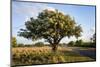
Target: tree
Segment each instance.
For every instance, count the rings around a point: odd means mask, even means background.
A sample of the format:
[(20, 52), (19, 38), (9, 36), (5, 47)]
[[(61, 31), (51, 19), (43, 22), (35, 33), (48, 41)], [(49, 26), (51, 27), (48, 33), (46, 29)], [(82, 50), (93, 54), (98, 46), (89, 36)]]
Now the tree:
[(84, 42), (83, 41), (81, 38), (79, 41), (78, 39), (75, 43), (76, 46), (82, 46)]
[(96, 33), (94, 33), (91, 39), (93, 43), (96, 43)]
[(68, 46), (74, 46), (75, 44), (75, 42), (74, 41), (70, 41), (68, 44)]
[(78, 41), (80, 45), (83, 45), (83, 40), (81, 39)]
[(96, 34), (95, 32), (91, 38), (91, 40), (92, 42), (91, 41), (92, 47), (96, 47)]
[(39, 47), (44, 46), (44, 43), (42, 42), (38, 42), (34, 44), (36, 45), (35, 46)]
[(39, 14), (35, 20), (32, 16), (30, 19), (30, 20), (25, 22), (25, 24), (26, 28), (24, 29), (20, 29), (19, 33), (18, 35), (26, 38), (29, 39), (35, 40), (43, 38), (48, 42), (51, 44), (53, 52), (54, 51), (56, 51), (59, 43), (63, 38), (67, 36), (68, 38), (72, 36), (74, 36), (78, 38), (80, 36), (81, 36), (82, 29), (81, 26), (76, 24), (75, 20), (70, 17), (69, 15), (65, 15), (57, 10), (53, 11), (49, 10), (45, 9), (47, 10), (44, 10), (40, 13)]
[(18, 45), (18, 47), (22, 47), (26, 46), (22, 43), (20, 43), (16, 45)]
[(12, 47), (16, 47), (17, 45), (17, 41), (15, 37), (12, 37)]

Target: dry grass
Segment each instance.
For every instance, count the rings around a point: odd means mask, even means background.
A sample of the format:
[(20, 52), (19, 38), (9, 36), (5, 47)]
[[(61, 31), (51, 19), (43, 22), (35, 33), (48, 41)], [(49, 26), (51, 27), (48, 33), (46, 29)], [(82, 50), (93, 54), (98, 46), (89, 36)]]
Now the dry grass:
[[(12, 52), (15, 51), (13, 52), (17, 51), (21, 52), (26, 51), (30, 51), (37, 52), (41, 51), (39, 52), (45, 52), (46, 51), (47, 52), (52, 50), (51, 47), (47, 46), (43, 46), (45, 47), (20, 47), (12, 48)], [(58, 47), (58, 50), (61, 51), (72, 51), (72, 49), (70, 48), (65, 49), (67, 48), (65, 47)], [(20, 49), (20, 50), (19, 51), (19, 49)]]
[(83, 61), (87, 61), (94, 60), (88, 57), (80, 56), (82, 55), (73, 52), (71, 48), (62, 47), (58, 47), (58, 52), (57, 53), (53, 53), (51, 49), (51, 47), (47, 46), (43, 46), (45, 47), (20, 47), (12, 48), (12, 61), (13, 65), (24, 65), (37, 64), (41, 64), (56, 63), (71, 62)]

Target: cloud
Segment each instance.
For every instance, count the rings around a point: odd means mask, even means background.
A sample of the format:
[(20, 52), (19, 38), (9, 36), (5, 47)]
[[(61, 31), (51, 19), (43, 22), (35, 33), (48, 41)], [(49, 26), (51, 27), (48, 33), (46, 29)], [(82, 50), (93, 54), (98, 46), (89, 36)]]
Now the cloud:
[(91, 32), (95, 33), (95, 27), (93, 27), (92, 29), (91, 27)]
[(27, 17), (32, 17), (36, 18), (40, 12), (46, 9), (54, 11), (56, 9), (52, 7), (50, 7), (46, 4), (40, 3), (33, 3), (29, 2), (31, 3), (27, 2), (13, 2), (12, 6), (13, 8), (13, 12), (14, 12), (19, 15), (25, 15)]
[(47, 6), (43, 9), (45, 10), (45, 9), (53, 11), (55, 11), (55, 8)]
[(25, 39), (27, 38), (19, 37), (17, 35), (16, 40), (17, 38), (17, 43), (20, 44), (20, 43), (27, 44), (33, 44), (33, 41), (31, 40)]
[(37, 7), (37, 5), (33, 6), (32, 4), (21, 2), (14, 2), (12, 6), (15, 13), (19, 15), (32, 16), (36, 17), (38, 12), (40, 11)]

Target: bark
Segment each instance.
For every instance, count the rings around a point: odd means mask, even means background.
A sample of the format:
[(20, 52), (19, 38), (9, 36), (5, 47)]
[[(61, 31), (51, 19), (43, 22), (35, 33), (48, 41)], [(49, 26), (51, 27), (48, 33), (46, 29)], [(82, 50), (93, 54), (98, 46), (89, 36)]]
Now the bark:
[(58, 45), (57, 44), (53, 44), (52, 49), (53, 52), (56, 52), (58, 48)]
[(61, 38), (56, 38), (56, 37), (52, 39), (54, 40), (52, 40), (49, 38), (47, 38), (47, 40), (52, 46), (52, 51), (55, 52), (57, 51), (58, 47), (58, 45), (60, 41), (63, 37), (62, 35)]

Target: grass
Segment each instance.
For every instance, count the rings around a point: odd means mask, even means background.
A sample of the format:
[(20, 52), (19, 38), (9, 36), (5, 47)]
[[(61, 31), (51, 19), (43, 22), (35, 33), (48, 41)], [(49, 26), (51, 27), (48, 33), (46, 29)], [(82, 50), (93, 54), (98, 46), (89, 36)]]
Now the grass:
[(12, 48), (12, 64), (13, 66), (18, 65), (31, 65), (40, 64), (44, 64), (59, 63), (63, 63), (67, 62), (65, 63), (69, 62), (67, 63), (72, 62), (76, 62), (87, 61), (91, 61), (95, 60), (88, 57), (82, 56), (79, 54), (72, 51), (72, 49), (63, 47), (58, 47), (58, 51), (56, 53), (52, 52), (51, 47), (46, 47), (48, 46), (44, 47), (22, 47)]

